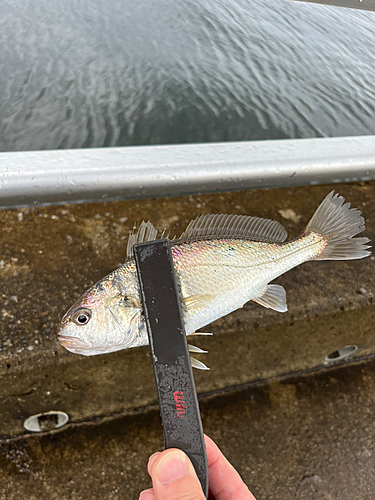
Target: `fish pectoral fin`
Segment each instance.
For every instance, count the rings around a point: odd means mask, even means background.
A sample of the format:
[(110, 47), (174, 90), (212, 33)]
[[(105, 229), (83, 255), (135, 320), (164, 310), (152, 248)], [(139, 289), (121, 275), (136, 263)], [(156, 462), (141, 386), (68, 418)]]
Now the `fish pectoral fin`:
[(202, 349), (196, 346), (188, 344), (188, 346), (189, 352), (202, 353), (208, 353), (208, 351)]
[(200, 361), (199, 361), (194, 358), (190, 357), (191, 362), (191, 366), (194, 368), (202, 370), (210, 370), (210, 368), (205, 365), (205, 364)]
[(286, 302), (286, 292), (284, 288), (279, 285), (271, 284), (266, 287), (261, 295), (252, 300), (265, 307), (272, 309), (278, 312), (286, 312), (288, 308)]
[(194, 295), (186, 297), (181, 300), (182, 304), (190, 311), (188, 312), (196, 312), (204, 308), (214, 299), (214, 295), (208, 294), (197, 294), (199, 295)]

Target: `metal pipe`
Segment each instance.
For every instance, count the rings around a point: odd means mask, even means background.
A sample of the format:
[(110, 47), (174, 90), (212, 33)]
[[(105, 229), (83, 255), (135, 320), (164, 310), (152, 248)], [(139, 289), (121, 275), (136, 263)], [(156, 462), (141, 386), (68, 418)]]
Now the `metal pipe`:
[(356, 137), (220, 143), (191, 144), (187, 145), (107, 148), (0, 153), (0, 208), (99, 201), (236, 190), (370, 180), (375, 179), (375, 136), (360, 136)]

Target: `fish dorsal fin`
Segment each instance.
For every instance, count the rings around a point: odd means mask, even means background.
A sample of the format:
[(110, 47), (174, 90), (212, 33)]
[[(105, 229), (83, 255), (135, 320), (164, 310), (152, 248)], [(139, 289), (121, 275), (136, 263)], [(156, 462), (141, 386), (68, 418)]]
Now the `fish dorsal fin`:
[(273, 220), (250, 216), (240, 215), (210, 214), (212, 215), (200, 215), (190, 223), (179, 239), (190, 239), (230, 238), (237, 239), (243, 239), (255, 241), (270, 242), (283, 242), (287, 237), (287, 233), (284, 227), (278, 222)]
[(144, 221), (140, 224), (139, 228), (133, 227), (133, 230), (130, 232), (128, 241), (126, 254), (128, 258), (133, 258), (133, 248), (135, 244), (144, 242), (153, 241), (158, 239), (158, 231), (149, 220), (147, 223)]

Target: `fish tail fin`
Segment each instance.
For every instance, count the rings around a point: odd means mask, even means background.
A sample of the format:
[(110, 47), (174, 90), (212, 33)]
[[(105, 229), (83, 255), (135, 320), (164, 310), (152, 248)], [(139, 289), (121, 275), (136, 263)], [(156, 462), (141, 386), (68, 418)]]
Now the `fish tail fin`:
[(365, 220), (361, 215), (361, 211), (355, 208), (350, 208), (350, 203), (346, 203), (343, 197), (332, 191), (327, 195), (314, 214), (306, 228), (305, 234), (313, 232), (322, 236), (326, 241), (326, 245), (321, 254), (312, 260), (350, 260), (364, 258), (372, 253), (367, 249), (372, 248), (367, 244), (371, 241), (367, 237), (352, 238), (365, 229)]

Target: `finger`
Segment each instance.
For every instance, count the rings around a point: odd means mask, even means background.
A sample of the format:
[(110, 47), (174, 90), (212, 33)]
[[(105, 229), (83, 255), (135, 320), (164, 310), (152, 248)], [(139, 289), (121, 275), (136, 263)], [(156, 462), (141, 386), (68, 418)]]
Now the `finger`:
[(149, 459), (147, 468), (148, 470), (149, 475), (151, 476), (151, 468), (153, 463), (157, 457), (158, 456), (160, 455), (160, 452), (157, 452), (152, 455), (151, 455)]
[(164, 450), (153, 462), (151, 469), (151, 475), (153, 483), (153, 490), (156, 500), (205, 500), (201, 485), (198, 479), (193, 466), (185, 453), (180, 450), (174, 449)]
[(250, 492), (238, 473), (223, 455), (217, 446), (209, 437), (205, 435), (205, 440), (209, 471), (209, 483), (211, 491), (216, 500), (256, 500)]
[(140, 495), (139, 500), (156, 500), (153, 491), (153, 489), (149, 489), (141, 492)]

